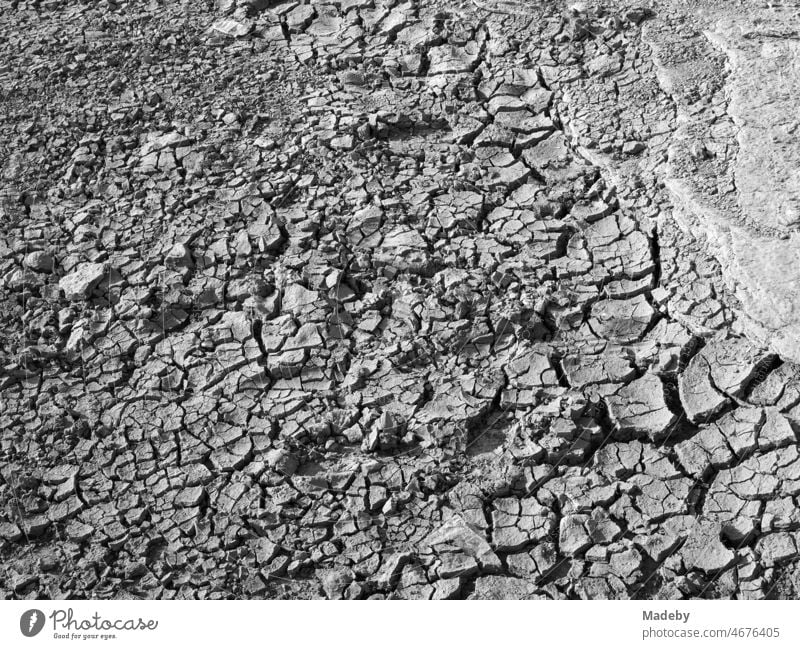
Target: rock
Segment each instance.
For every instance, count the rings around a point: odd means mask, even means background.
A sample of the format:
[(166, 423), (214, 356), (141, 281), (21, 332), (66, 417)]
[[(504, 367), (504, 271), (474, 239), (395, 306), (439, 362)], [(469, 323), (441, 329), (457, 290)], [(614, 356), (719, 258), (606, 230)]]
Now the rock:
[(544, 599), (537, 595), (536, 587), (527, 580), (497, 575), (482, 576), (475, 580), (475, 587), (471, 598), (482, 600), (509, 600)]
[(605, 353), (596, 356), (583, 353), (567, 355), (562, 362), (562, 366), (571, 387), (580, 388), (590, 384), (601, 383), (623, 383), (635, 376), (635, 371), (628, 360), (619, 354)]
[(569, 556), (575, 556), (580, 554), (592, 545), (592, 540), (586, 528), (589, 517), (584, 515), (567, 515), (562, 518), (559, 525), (559, 548), (562, 554)]
[(473, 41), (470, 41), (463, 47), (452, 45), (443, 45), (431, 48), (428, 55), (430, 61), (429, 70), (429, 74), (449, 74), (463, 72), (470, 72), (477, 63), (479, 55), (479, 45)]
[[(602, 76), (611, 76), (621, 69), (622, 63), (618, 55), (602, 55), (592, 59), (589, 63), (587, 67), (590, 74)], [(627, 147), (630, 142), (626, 142), (624, 146)], [(623, 150), (623, 152), (628, 153), (628, 151)]]
[(770, 567), (780, 563), (784, 563), (797, 558), (798, 554), (796, 535), (785, 532), (778, 532), (780, 533), (768, 534), (759, 539), (756, 545), (756, 551), (760, 556), (765, 565)]
[(663, 439), (670, 434), (671, 428), (678, 418), (667, 406), (664, 397), (664, 386), (657, 376), (649, 373), (625, 386), (607, 397), (610, 415), (620, 434), (644, 435), (655, 441)]
[(788, 419), (775, 408), (768, 408), (766, 411), (766, 418), (758, 433), (758, 447), (762, 450), (773, 450), (771, 449), (797, 444), (797, 438), (793, 428)]
[(595, 303), (592, 309), (591, 327), (599, 336), (615, 343), (632, 343), (637, 341), (647, 329), (654, 315), (653, 309), (642, 295), (625, 300), (601, 300)]
[(501, 567), (500, 560), (484, 537), (459, 516), (453, 515), (438, 529), (431, 533), (425, 541), (428, 546), (436, 546), (442, 544), (448, 544), (457, 547), (466, 555), (475, 559), (480, 567), (484, 570), (493, 571), (499, 571)]
[(754, 375), (762, 357), (756, 348), (742, 338), (712, 341), (693, 357), (679, 379), (679, 390), (681, 401), (688, 417), (693, 421), (702, 421), (716, 414), (730, 402), (730, 397), (739, 397)]
[(533, 498), (518, 499), (514, 498), (502, 498), (493, 502), (494, 509), (492, 513), (493, 529), (493, 547), (500, 552), (511, 552), (519, 550), (532, 543), (538, 543), (548, 538), (555, 530), (555, 515), (548, 509), (542, 506)]
[(249, 34), (252, 29), (252, 23), (240, 21), (229, 18), (215, 21), (210, 28), (210, 31), (225, 36), (235, 38), (240, 38)]
[(411, 552), (397, 552), (384, 559), (376, 581), (381, 588), (389, 590), (394, 588), (403, 571), (404, 566), (410, 562), (413, 556)]
[(682, 466), (693, 475), (699, 479), (703, 479), (712, 468), (719, 468), (732, 465), (734, 456), (723, 433), (716, 427), (704, 428), (690, 439), (676, 445), (675, 450)]
[(59, 282), (59, 286), (68, 300), (77, 301), (88, 299), (95, 288), (106, 275), (106, 269), (104, 264), (98, 263), (82, 263), (75, 270), (62, 278)]
[(10, 542), (15, 542), (20, 540), (23, 535), (21, 530), (16, 524), (8, 522), (0, 523), (0, 537)]
[(328, 570), (318, 571), (318, 576), (327, 597), (334, 600), (342, 599), (345, 590), (353, 580), (353, 576), (351, 572), (343, 568), (337, 568)]
[(185, 244), (181, 243), (176, 243), (169, 251), (166, 257), (166, 265), (171, 268), (182, 269), (192, 268), (194, 265), (191, 252)]
[(54, 272), (55, 262), (53, 258), (49, 253), (42, 251), (35, 251), (26, 255), (23, 261), (25, 267), (38, 272)]
[(284, 450), (275, 449), (268, 452), (265, 457), (267, 464), (276, 472), (287, 477), (291, 477), (297, 469), (299, 465), (298, 461), (294, 454)]
[(720, 539), (720, 530), (718, 525), (711, 522), (698, 521), (692, 528), (681, 553), (687, 565), (709, 573), (718, 573), (729, 567), (736, 559), (734, 552), (724, 546)]
[(632, 141), (628, 141), (623, 144), (622, 152), (626, 155), (634, 155), (639, 153), (643, 151), (645, 146), (642, 142)]

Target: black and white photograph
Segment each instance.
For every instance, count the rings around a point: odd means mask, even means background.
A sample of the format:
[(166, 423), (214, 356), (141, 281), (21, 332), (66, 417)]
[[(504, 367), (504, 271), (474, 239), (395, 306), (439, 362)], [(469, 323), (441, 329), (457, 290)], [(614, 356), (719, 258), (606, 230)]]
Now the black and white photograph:
[(788, 604), (800, 598), (800, 1), (780, 0), (0, 0), (0, 646), (204, 646), (305, 643), (334, 647), (563, 646), (799, 646), (800, 620)]

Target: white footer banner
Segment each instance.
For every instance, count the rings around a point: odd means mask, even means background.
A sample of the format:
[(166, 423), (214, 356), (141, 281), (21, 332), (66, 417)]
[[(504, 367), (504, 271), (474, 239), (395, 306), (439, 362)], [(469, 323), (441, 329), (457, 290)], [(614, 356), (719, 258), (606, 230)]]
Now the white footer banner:
[(673, 602), (613, 601), (587, 601), (351, 602), (301, 601), (29, 601), (0, 601), (0, 647), (162, 647), (283, 647), (292, 646), (331, 649), (453, 648), (590, 646), (615, 648), (681, 646), (710, 647), (800, 647), (800, 604), (795, 601), (746, 602), (700, 601)]

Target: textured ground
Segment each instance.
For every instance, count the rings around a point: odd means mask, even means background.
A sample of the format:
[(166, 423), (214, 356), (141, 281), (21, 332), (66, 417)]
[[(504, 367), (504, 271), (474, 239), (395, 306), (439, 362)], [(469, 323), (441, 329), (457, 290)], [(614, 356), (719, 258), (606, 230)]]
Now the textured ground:
[(800, 381), (796, 249), (800, 183), (794, 139), (798, 74), (797, 8), (768, 2), (565, 3), (539, 0), (281, 2), (255, 1), (0, 2), (0, 597), (302, 598), (795, 598), (800, 590)]

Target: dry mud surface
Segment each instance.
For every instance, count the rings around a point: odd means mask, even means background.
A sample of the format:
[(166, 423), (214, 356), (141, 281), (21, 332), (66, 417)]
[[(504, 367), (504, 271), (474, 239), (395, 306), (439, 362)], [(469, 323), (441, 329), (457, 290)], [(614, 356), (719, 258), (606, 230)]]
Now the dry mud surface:
[(797, 106), (800, 83), (799, 11), (793, 2), (564, 3), (540, 0), (271, 2), (267, 0), (120, 1), (0, 0), (0, 596), (4, 598), (765, 598), (796, 597), (800, 588), (800, 296), (800, 185)]

